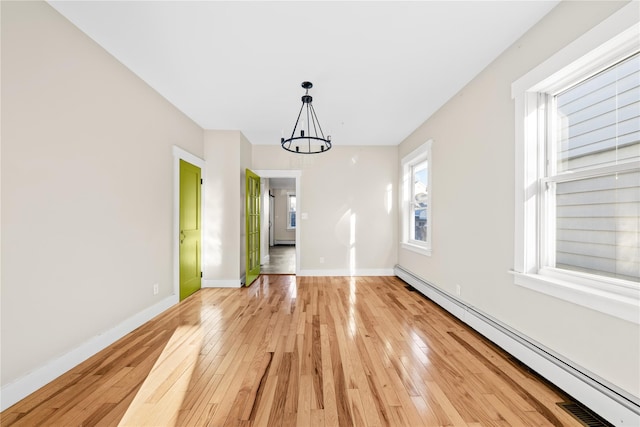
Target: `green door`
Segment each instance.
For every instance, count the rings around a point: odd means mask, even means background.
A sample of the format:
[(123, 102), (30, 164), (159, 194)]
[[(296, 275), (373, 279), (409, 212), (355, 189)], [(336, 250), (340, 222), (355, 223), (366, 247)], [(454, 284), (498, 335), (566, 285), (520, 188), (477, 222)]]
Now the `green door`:
[(201, 287), (201, 169), (180, 159), (180, 233), (179, 237), (180, 281), (180, 301), (202, 288)]
[(246, 268), (246, 286), (249, 286), (260, 274), (260, 177), (248, 169), (246, 171)]

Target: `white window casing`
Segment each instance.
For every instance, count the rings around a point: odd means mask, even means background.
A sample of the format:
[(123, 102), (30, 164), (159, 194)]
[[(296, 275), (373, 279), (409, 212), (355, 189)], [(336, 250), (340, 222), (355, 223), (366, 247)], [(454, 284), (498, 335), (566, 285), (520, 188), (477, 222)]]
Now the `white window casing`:
[(297, 207), (296, 194), (292, 192), (287, 192), (286, 203), (286, 213), (287, 217), (286, 222), (286, 228), (289, 230), (293, 230), (296, 228), (297, 220)]
[[(430, 257), (432, 249), (432, 226), (433, 222), (432, 211), (432, 159), (431, 148), (433, 140), (429, 140), (405, 156), (401, 161), (401, 167), (402, 175), (401, 180), (402, 186), (400, 194), (401, 218), (402, 231), (401, 236), (401, 247)], [(415, 179), (417, 168), (422, 173), (421, 177), (427, 181), (422, 183), (423, 188), (418, 196), (420, 200), (416, 200), (416, 186)], [(421, 212), (419, 221), (424, 221), (425, 225), (416, 225), (416, 212)], [(423, 234), (418, 236), (417, 229)]]
[[(609, 206), (592, 206), (587, 200), (609, 192), (618, 194), (617, 179), (627, 182), (626, 194), (631, 194), (631, 204), (623, 206), (632, 222), (635, 215), (639, 227), (637, 194), (640, 184), (634, 186), (633, 182), (640, 172), (640, 157), (635, 152), (637, 144), (625, 148), (632, 151), (630, 156), (617, 161), (618, 150), (616, 137), (616, 161), (598, 164), (584, 164), (569, 168), (570, 156), (558, 169), (557, 144), (570, 144), (558, 137), (557, 129), (566, 123), (559, 123), (557, 104), (563, 91), (573, 88), (640, 51), (640, 28), (637, 11), (630, 10), (635, 5), (629, 4), (512, 84), (512, 96), (515, 101), (515, 155), (516, 173), (514, 263), (513, 272), (515, 284), (590, 308), (640, 325), (640, 284), (637, 280), (637, 233), (631, 224), (631, 247), (625, 248), (629, 262), (612, 261), (615, 273), (607, 273), (606, 268), (580, 271), (580, 251), (589, 246), (588, 242), (569, 242), (560, 236), (586, 234), (565, 225), (580, 222), (579, 209), (600, 209), (618, 212), (621, 204)], [(575, 196), (572, 188), (593, 186), (607, 178), (616, 183), (614, 187), (609, 186), (596, 195), (589, 195), (590, 189)], [(614, 229), (610, 234), (618, 232), (628, 242), (628, 236)], [(629, 107), (636, 111), (639, 104), (635, 103)], [(619, 110), (616, 103), (616, 117)], [(613, 246), (613, 252), (620, 250)], [(578, 199), (584, 200), (576, 205)]]

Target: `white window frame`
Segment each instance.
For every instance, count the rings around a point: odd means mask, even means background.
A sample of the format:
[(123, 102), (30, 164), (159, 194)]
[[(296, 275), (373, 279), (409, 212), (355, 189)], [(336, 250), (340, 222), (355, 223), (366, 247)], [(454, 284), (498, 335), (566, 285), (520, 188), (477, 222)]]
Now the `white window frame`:
[[(514, 267), (512, 271), (515, 284), (620, 318), (640, 325), (640, 287), (633, 282), (558, 269), (543, 268), (542, 259), (543, 250), (540, 235), (545, 230), (540, 230), (540, 210), (545, 193), (540, 186), (544, 171), (542, 143), (545, 137), (545, 113), (540, 106), (544, 104), (541, 99), (548, 93), (556, 92), (598, 72), (640, 50), (640, 27), (638, 23), (637, 5), (629, 4), (516, 81), (512, 85), (512, 96), (515, 101), (515, 167), (515, 216)], [(618, 172), (638, 167), (638, 162), (612, 167)], [(572, 179), (579, 178), (579, 173), (574, 173)]]
[[(405, 156), (401, 161), (401, 167), (402, 175), (401, 180), (402, 184), (401, 199), (400, 203), (401, 209), (401, 217), (402, 236), (401, 247), (430, 257), (432, 253), (432, 226), (433, 222), (432, 209), (433, 184), (432, 177), (432, 140), (429, 140)], [(414, 225), (412, 217), (414, 213), (412, 206), (413, 201), (411, 196), (413, 187), (412, 172), (414, 166), (426, 160), (427, 164), (427, 241), (419, 241), (411, 238), (410, 228)]]
[[(289, 230), (295, 230), (296, 226), (291, 225), (290, 208), (290, 201), (292, 196), (296, 198), (296, 193), (294, 192), (287, 192), (286, 197), (286, 216), (287, 214), (286, 223), (286, 229)], [(296, 225), (297, 225), (298, 220), (297, 209), (297, 197), (296, 200), (296, 210), (295, 208), (296, 216)]]

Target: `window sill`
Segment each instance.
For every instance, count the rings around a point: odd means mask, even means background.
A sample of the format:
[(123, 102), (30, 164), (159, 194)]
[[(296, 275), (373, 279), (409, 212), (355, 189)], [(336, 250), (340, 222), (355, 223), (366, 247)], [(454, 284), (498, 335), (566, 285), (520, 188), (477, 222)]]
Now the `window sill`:
[(427, 256), (431, 256), (432, 252), (430, 248), (428, 248), (404, 242), (401, 242), (401, 247), (408, 250)]
[(584, 284), (539, 274), (525, 273), (510, 271), (514, 276), (514, 284), (566, 301), (615, 317), (640, 325), (640, 290), (635, 290), (624, 295), (613, 290), (598, 288)]

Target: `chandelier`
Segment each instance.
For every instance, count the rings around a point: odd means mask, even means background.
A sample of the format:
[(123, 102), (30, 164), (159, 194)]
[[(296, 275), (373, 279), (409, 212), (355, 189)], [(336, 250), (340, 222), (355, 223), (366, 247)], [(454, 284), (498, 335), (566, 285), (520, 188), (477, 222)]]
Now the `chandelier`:
[[(330, 134), (325, 137), (312, 104), (313, 99), (309, 94), (309, 89), (313, 87), (312, 82), (304, 81), (301, 86), (307, 91), (301, 98), (302, 104), (292, 132), (290, 137), (286, 139), (282, 136), (281, 141), (282, 148), (290, 152), (301, 154), (315, 154), (328, 151), (332, 147)], [(306, 123), (303, 114), (303, 109), (306, 116)], [(295, 132), (300, 128), (299, 135)], [(301, 115), (303, 120), (300, 123)]]

